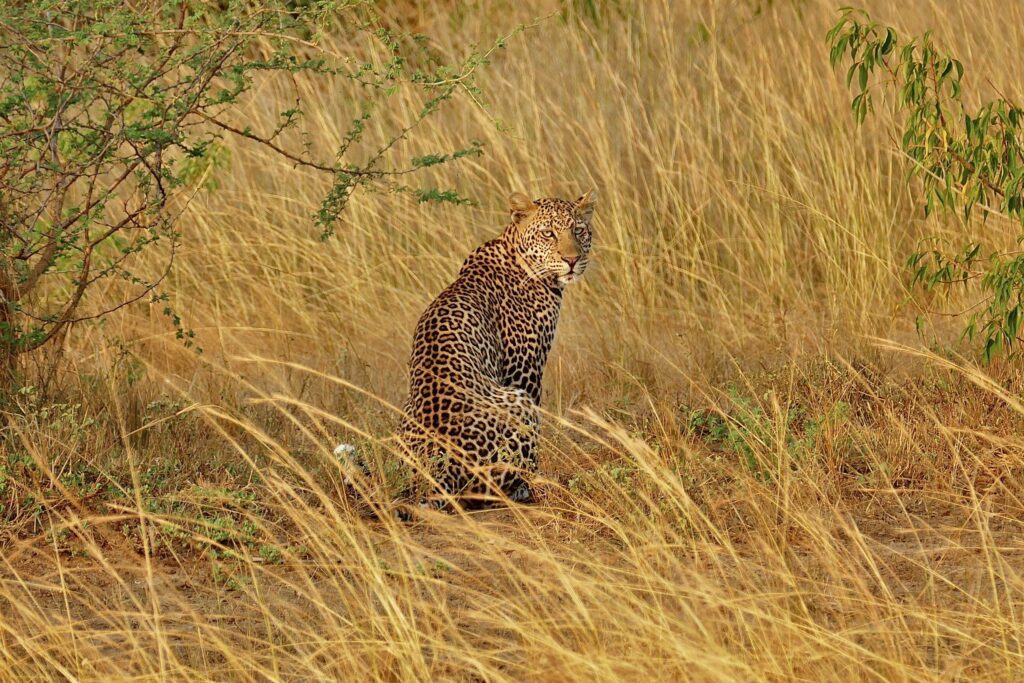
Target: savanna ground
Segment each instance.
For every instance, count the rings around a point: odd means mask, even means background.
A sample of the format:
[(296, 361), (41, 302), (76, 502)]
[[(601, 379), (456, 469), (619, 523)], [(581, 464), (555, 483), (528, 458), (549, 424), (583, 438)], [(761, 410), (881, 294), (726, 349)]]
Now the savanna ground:
[[(22, 391), (6, 416), (0, 476), (0, 667), (3, 679), (168, 680), (1012, 680), (1024, 677), (1024, 455), (1022, 382), (1016, 361), (978, 365), (976, 349), (958, 342), (958, 312), (973, 300), (926, 300), (907, 290), (903, 261), (925, 236), (1012, 244), (1017, 228), (1002, 218), (925, 217), (885, 112), (855, 129), (843, 77), (829, 68), (824, 34), (837, 18), (834, 3), (816, 0), (608, 3), (597, 15), (561, 16), (558, 3), (477, 2), (382, 6), (402, 28), (429, 33), (435, 49), (458, 56), (468, 40), (486, 44), (520, 24), (548, 17), (509, 42), (478, 75), (486, 102), (461, 98), (414, 132), (400, 156), (483, 141), (485, 155), (424, 172), (479, 203), (471, 207), (420, 205), (401, 195), (356, 194), (335, 237), (322, 242), (310, 219), (326, 188), (323, 180), (252, 144), (230, 142), (214, 186), (195, 195), (180, 219), (184, 240), (168, 288), (204, 353), (184, 348), (156, 305), (127, 307), (101, 323), (76, 325), (62, 341), (63, 370)], [(346, 488), (333, 445), (349, 441), (373, 457), (384, 476), (362, 484), (383, 502), (403, 485), (388, 442), (405, 387), (404, 365), (415, 320), (473, 246), (501, 230), (509, 190), (574, 197), (589, 186), (599, 189), (593, 265), (568, 297), (547, 374), (539, 503), (458, 515), (425, 515), (408, 525), (372, 515)], [(996, 1), (960, 2), (866, 3), (873, 14), (911, 34), (927, 31), (964, 62), (973, 95), (1021, 98), (1024, 5)], [(303, 88), (325, 148), (336, 144), (350, 122), (337, 116), (349, 94), (283, 78), (263, 81), (237, 116), (268, 128), (296, 88)], [(420, 103), (399, 93), (376, 125), (407, 122)]]

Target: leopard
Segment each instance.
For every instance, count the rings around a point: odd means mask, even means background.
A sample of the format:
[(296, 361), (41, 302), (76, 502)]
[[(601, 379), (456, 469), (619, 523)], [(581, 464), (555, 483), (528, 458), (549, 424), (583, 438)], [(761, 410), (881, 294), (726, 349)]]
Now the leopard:
[(534, 501), (531, 480), (537, 471), (543, 375), (554, 339), (566, 287), (582, 278), (590, 262), (595, 193), (590, 190), (574, 200), (555, 198), (532, 199), (515, 191), (508, 198), (509, 221), (499, 236), (480, 245), (465, 259), (454, 281), (431, 302), (416, 324), (409, 364), (409, 390), (398, 435), (404, 450), (426, 484), (420, 486), (419, 506), (443, 509), (506, 498), (515, 504)]

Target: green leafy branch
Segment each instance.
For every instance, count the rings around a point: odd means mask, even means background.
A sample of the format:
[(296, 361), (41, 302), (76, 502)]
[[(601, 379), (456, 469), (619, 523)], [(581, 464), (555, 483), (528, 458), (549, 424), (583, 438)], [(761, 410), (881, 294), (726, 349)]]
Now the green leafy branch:
[[(832, 68), (847, 63), (846, 84), (856, 92), (850, 104), (855, 120), (860, 124), (873, 109), (876, 89), (893, 91), (901, 129), (900, 148), (912, 162), (909, 173), (922, 179), (925, 215), (937, 210), (958, 210), (968, 220), (976, 208), (1004, 216), (1024, 226), (1024, 110), (1004, 98), (993, 99), (969, 113), (962, 100), (963, 63), (936, 48), (930, 32), (914, 39), (902, 39), (894, 29), (871, 20), (867, 12), (844, 7), (840, 20), (827, 34)], [(971, 309), (962, 336), (980, 342), (986, 363), (1000, 352), (1014, 353), (1024, 309), (1024, 253), (991, 251), (983, 257), (981, 243), (971, 242), (951, 254), (936, 248), (919, 250), (909, 256), (910, 285), (927, 291), (977, 283), (984, 298)]]
[[(258, 144), (296, 165), (325, 174), (332, 182), (312, 220), (330, 237), (355, 189), (406, 193), (421, 201), (466, 202), (452, 190), (410, 187), (397, 181), (422, 170), (482, 153), (480, 143), (423, 155), (404, 167), (391, 161), (396, 145), (459, 93), (480, 104), (475, 75), (520, 27), (484, 51), (470, 45), (464, 58), (451, 64), (430, 50), (424, 38), (394, 34), (378, 17), (371, 2), (345, 0), (196, 3), (189, 0), (38, 0), (0, 4), (0, 385), (16, 376), (16, 359), (52, 341), (72, 324), (102, 317), (139, 299), (159, 302), (186, 346), (194, 339), (160, 287), (172, 264), (181, 239), (175, 221), (198, 187), (216, 188), (214, 172), (228, 164), (222, 138), (235, 137)], [(237, 123), (231, 116), (260, 75), (268, 72), (324, 80), (324, 88), (339, 79), (360, 85), (346, 115), (352, 124), (334, 150), (316, 149), (306, 129), (300, 96), (264, 132)], [(411, 122), (386, 132), (384, 142), (367, 152), (362, 144), (372, 118), (402, 89), (413, 89), (424, 103)], [(323, 32), (365, 48), (366, 59), (332, 55), (317, 44)], [(117, 279), (121, 299), (108, 299), (87, 310), (82, 304), (96, 283)], [(156, 275), (140, 266), (139, 255), (158, 246), (165, 263)]]

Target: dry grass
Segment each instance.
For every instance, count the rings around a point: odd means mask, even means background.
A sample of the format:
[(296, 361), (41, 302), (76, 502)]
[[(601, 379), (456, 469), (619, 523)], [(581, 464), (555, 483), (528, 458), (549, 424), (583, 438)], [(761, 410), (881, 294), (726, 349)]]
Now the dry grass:
[[(921, 215), (885, 115), (854, 131), (841, 77), (830, 72), (823, 40), (836, 8), (820, 0), (708, 2), (666, 0), (611, 8), (601, 23), (551, 18), (513, 41), (480, 76), (490, 107), (457, 101), (415, 133), (400, 155), (459, 148), (470, 136), (484, 141), (486, 154), (422, 179), (479, 199), (479, 208), (422, 206), (391, 196), (357, 194), (336, 237), (322, 244), (311, 222), (324, 182), (250, 145), (233, 144), (218, 190), (196, 196), (181, 222), (185, 240), (169, 289), (206, 351), (200, 356), (178, 345), (158, 309), (130, 308), (102, 325), (76, 327), (64, 343), (68, 369), (57, 399), (8, 417), (0, 570), (0, 678), (96, 680), (1015, 680), (1024, 675), (1024, 513), (1021, 381), (1011, 364), (979, 369), (958, 355), (952, 324), (938, 316), (923, 351), (899, 266), (926, 234), (956, 239), (984, 229), (992, 242), (1013, 238), (1013, 228), (996, 216), (983, 225)], [(473, 246), (500, 229), (507, 191), (573, 196), (587, 186), (599, 188), (594, 260), (586, 279), (569, 293), (546, 381), (542, 498), (537, 506), (424, 519), (409, 526), (371, 518), (345, 491), (332, 445), (346, 440), (385, 460), (415, 319)], [(869, 3), (880, 18), (914, 33), (929, 28), (965, 63), (971, 88), (1020, 99), (1024, 10), (990, 0), (964, 3)], [(556, 9), (549, 2), (426, 6), (409, 16), (449, 54)], [(346, 129), (351, 94), (283, 80), (262, 82), (244, 114), (259, 129), (303, 89), (321, 144), (331, 146)], [(371, 133), (409, 119), (419, 103), (400, 94)], [(383, 500), (399, 484), (373, 482)]]

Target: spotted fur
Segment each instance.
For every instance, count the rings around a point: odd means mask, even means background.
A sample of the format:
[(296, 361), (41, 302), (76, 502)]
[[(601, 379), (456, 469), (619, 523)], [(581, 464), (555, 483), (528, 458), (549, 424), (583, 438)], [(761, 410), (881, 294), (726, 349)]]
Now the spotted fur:
[(554, 336), (565, 285), (581, 277), (589, 261), (594, 200), (589, 192), (576, 200), (542, 199), (532, 201), (517, 192), (510, 197), (511, 220), (501, 236), (478, 247), (465, 261), (457, 277), (425, 310), (416, 328), (410, 362), (410, 388), (400, 437), (412, 456), (435, 483), (432, 499), (438, 504), (446, 495), (462, 499), (501, 491), (515, 501), (527, 501), (533, 498), (527, 479), (536, 470), (542, 376)]

